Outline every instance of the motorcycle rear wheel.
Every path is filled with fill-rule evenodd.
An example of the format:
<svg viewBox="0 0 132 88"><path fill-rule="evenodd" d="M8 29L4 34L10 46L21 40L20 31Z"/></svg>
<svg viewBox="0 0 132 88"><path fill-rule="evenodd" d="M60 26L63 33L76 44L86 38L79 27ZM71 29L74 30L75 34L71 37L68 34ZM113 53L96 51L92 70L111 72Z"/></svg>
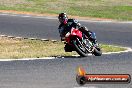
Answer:
<svg viewBox="0 0 132 88"><path fill-rule="evenodd" d="M96 56L101 56L102 54L102 52L100 48L95 48L93 53L91 54L94 54Z"/></svg>

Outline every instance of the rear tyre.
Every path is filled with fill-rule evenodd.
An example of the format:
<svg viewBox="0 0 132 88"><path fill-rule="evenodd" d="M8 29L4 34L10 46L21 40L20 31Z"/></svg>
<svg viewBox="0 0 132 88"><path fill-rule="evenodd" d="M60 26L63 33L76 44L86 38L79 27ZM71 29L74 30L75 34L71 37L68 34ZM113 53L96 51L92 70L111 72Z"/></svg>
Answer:
<svg viewBox="0 0 132 88"><path fill-rule="evenodd" d="M101 56L102 54L102 52L100 48L95 48L93 54L96 56Z"/></svg>

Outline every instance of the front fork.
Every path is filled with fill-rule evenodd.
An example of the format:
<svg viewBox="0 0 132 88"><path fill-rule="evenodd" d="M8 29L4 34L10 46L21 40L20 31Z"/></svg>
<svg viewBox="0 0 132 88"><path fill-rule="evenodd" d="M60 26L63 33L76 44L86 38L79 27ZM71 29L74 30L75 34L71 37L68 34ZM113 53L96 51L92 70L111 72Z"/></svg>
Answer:
<svg viewBox="0 0 132 88"><path fill-rule="evenodd" d="M94 46L94 45L85 34L83 34L82 41L83 46L85 46L85 49L90 53L94 52L95 47Z"/></svg>

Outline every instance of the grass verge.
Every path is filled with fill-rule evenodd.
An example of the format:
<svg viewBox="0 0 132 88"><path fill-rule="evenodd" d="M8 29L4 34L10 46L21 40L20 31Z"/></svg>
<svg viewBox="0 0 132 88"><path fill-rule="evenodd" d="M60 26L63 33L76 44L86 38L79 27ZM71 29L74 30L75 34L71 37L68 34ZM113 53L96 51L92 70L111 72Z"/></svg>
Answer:
<svg viewBox="0 0 132 88"><path fill-rule="evenodd" d="M69 14L70 15L80 16L87 17L107 18L111 19L122 20L132 20L132 0L80 0L82 1L78 0L12 0L6 0L2 1L0 0L0 10L10 10L23 11L45 14L43 13L57 14L61 12L65 12Z"/></svg>
<svg viewBox="0 0 132 88"><path fill-rule="evenodd" d="M64 44L61 42L53 42L49 41L33 40L24 39L20 40L16 39L12 39L4 37L0 37L0 58L6 59L13 58L11 59L24 58L34 58L54 56L70 56L78 54L75 52L70 53L66 53L63 48L64 48ZM101 45L103 52L114 52L126 50L124 48L112 46L106 45L102 44L104 45Z"/></svg>

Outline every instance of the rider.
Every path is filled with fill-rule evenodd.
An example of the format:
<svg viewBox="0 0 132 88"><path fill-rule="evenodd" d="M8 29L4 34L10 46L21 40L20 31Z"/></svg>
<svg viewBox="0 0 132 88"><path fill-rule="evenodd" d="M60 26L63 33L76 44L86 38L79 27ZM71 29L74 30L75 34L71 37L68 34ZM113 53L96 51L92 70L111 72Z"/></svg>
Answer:
<svg viewBox="0 0 132 88"><path fill-rule="evenodd" d="M60 13L58 17L60 23L59 27L58 27L61 39L63 42L66 33L70 31L72 27L73 27L79 30L83 33L95 44L96 44L96 38L94 38L93 39L92 34L95 34L89 30L87 29L89 28L82 26L81 28L81 25L77 20L73 19L68 19L68 17L66 13Z"/></svg>

